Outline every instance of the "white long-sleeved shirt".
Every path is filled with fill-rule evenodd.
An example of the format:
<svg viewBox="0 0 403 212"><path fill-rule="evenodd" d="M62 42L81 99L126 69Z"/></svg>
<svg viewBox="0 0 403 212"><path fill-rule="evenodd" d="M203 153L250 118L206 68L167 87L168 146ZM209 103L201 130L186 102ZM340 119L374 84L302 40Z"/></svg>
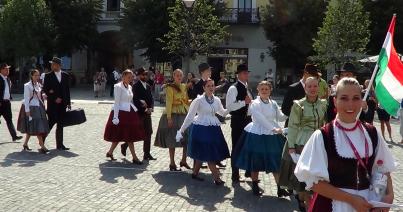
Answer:
<svg viewBox="0 0 403 212"><path fill-rule="evenodd" d="M41 102L43 104L41 97L41 89L42 91L41 85L40 83L36 83L34 86L31 81L29 82L24 84L24 97L23 102L25 110L25 112L30 112L30 106L40 106Z"/></svg>
<svg viewBox="0 0 403 212"><path fill-rule="evenodd" d="M113 108L114 114L113 118L118 118L119 110L130 112L131 108L135 111L138 109L134 106L133 101L133 94L131 85L128 85L127 88L124 86L123 82L121 82L114 85L114 96L115 100Z"/></svg>
<svg viewBox="0 0 403 212"><path fill-rule="evenodd" d="M248 132L255 134L262 135L273 135L273 128L281 128L278 122L286 119L286 117L281 111L276 101L271 100L266 104L261 100L259 96L254 100L253 100L249 107L249 112L252 118L252 122L247 125L244 129Z"/></svg>
<svg viewBox="0 0 403 212"><path fill-rule="evenodd" d="M8 83L7 77L4 76L0 74L0 75L4 81L4 86L5 84L4 90L4 94L3 99L6 100L10 100L11 96L10 91L10 85Z"/></svg>
<svg viewBox="0 0 403 212"><path fill-rule="evenodd" d="M237 102L236 98L238 94L237 88L233 85L232 85L227 92L226 99L226 108L230 111L234 111L238 110L246 105L245 101L243 100L238 100ZM244 83L240 81L237 82L240 83L244 85L247 90L248 97L249 96L252 100L252 96L247 88L247 84Z"/></svg>
<svg viewBox="0 0 403 212"><path fill-rule="evenodd" d="M214 96L214 101L212 104L208 103L204 95L200 95L195 99L193 100L191 104L187 115L180 129L182 133L193 123L194 124L206 126L217 126L221 125L221 123L216 116L216 112L220 115L225 117L229 111L223 108L223 105L218 97Z"/></svg>

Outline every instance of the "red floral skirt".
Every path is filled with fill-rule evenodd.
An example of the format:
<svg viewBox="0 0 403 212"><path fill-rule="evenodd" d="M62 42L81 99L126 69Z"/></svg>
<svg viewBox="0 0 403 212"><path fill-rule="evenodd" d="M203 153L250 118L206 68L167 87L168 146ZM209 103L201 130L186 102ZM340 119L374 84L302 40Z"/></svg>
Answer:
<svg viewBox="0 0 403 212"><path fill-rule="evenodd" d="M118 115L119 119L119 124L115 126L112 122L113 116L113 109L109 116L105 129L104 136L104 140L110 142L130 142L143 141L145 138L145 131L142 123L137 113L133 109L129 112L120 110Z"/></svg>

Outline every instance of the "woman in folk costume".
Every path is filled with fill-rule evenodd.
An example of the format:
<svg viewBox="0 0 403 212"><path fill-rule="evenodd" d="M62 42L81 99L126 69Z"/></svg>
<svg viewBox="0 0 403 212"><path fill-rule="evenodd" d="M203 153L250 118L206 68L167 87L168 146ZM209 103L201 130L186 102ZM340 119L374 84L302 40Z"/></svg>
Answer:
<svg viewBox="0 0 403 212"><path fill-rule="evenodd" d="M113 156L114 149L115 149L119 142L126 142L128 145L133 158L133 163L137 165L141 165L142 163L136 155L133 142L142 141L145 139L145 132L140 119L137 113L137 109L133 102L133 95L132 88L130 84L133 80L134 75L131 70L125 70L122 74L122 81L114 85L114 96L115 100L113 108L111 112L105 128L104 136L104 140L112 143L110 148L106 155L108 157L112 160L116 160Z"/></svg>
<svg viewBox="0 0 403 212"><path fill-rule="evenodd" d="M203 181L204 179L198 176L198 174L203 162L207 162L210 169L213 175L215 184L218 185L222 185L225 183L220 178L220 173L216 166L216 162L229 158L229 150L220 126L221 123L215 114L218 113L224 117L229 112L224 109L220 99L214 95L215 86L213 79L207 79L203 84L204 94L200 95L195 99L192 102L190 106L189 111L181 127L177 133L177 141L179 141L187 128L189 127L188 156L195 160L192 176L192 179Z"/></svg>
<svg viewBox="0 0 403 212"><path fill-rule="evenodd" d="M272 172L277 184L278 180L282 151L284 146L285 140L281 134L283 129L278 124L279 119L285 120L286 116L281 111L276 101L269 99L272 91L272 84L266 80L259 83L257 88L259 96L253 101L249 107L249 112L253 120L244 128L244 132L237 146L236 164L241 169L247 170L251 171L252 185L253 194L260 196L262 192L258 185L258 177L259 171ZM279 197L288 195L288 192L278 186L277 194Z"/></svg>
<svg viewBox="0 0 403 212"><path fill-rule="evenodd" d="M49 132L49 126L43 101L42 94L42 88L40 82L39 84L40 72L35 69L30 72L30 82L24 84L24 98L23 102L18 119L17 130L22 133L26 133L25 141L23 145L23 150L31 150L28 146L28 142L31 136L37 136L39 143L40 147L39 152L45 154L50 151L45 147L43 139Z"/></svg>
<svg viewBox="0 0 403 212"><path fill-rule="evenodd" d="M176 133L180 128L188 112L189 106L189 100L188 98L186 84L182 83L183 73L181 69L177 69L173 71L173 76L174 82L167 84L166 91L166 107L160 120L156 136L154 145L160 147L169 149L170 162L169 167L169 171L181 171L177 167L175 161L175 148L183 147L182 160L181 158L180 167L184 167L188 169L191 169L186 161L187 143L187 132L184 133L184 139L180 142L176 142Z"/></svg>
<svg viewBox="0 0 403 212"><path fill-rule="evenodd" d="M331 211L338 212L369 211L373 207L368 201L375 197L375 200L380 200L387 203L392 203L394 196L393 187L390 173L396 169L394 160L384 140L375 127L369 124L360 122L357 117L362 105L361 88L357 80L353 78L343 78L337 85L336 91L335 104L337 111L336 119L320 129L315 131L305 146L295 170L295 174L300 181L306 183L306 188L315 192L313 200L311 202L310 211L326 212ZM382 174L386 188L384 195L378 196L371 190L371 178L379 172L381 166Z"/></svg>
<svg viewBox="0 0 403 212"><path fill-rule="evenodd" d="M305 185L297 180L293 172L298 158L301 153L304 146L314 131L322 127L325 122L325 116L327 108L326 100L318 98L318 79L314 77L308 77L305 82L305 88L306 97L299 100L294 101L289 118L287 139L288 143L288 152L283 151L283 160L287 161L287 163L283 163L280 169L280 180L279 184L287 187L298 192L299 208L301 211L305 211L310 197L309 193L305 191Z"/></svg>

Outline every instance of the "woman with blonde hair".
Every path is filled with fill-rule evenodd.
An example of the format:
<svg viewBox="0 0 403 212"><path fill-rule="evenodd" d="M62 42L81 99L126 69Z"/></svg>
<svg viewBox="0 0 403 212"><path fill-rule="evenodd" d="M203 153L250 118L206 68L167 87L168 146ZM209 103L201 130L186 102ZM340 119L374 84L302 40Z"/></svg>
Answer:
<svg viewBox="0 0 403 212"><path fill-rule="evenodd" d="M176 133L180 128L183 123L188 112L189 106L189 100L187 92L186 84L182 83L183 73L181 69L177 69L173 71L173 76L174 82L166 84L166 106L163 114L160 119L154 145L163 148L169 148L169 154L170 159L169 170L172 171L181 171L177 167L175 163L175 148L183 148L182 158L180 163L180 167L184 167L188 169L191 169L186 161L187 147L187 137L188 139L187 131L184 132L184 139L180 142L176 142Z"/></svg>

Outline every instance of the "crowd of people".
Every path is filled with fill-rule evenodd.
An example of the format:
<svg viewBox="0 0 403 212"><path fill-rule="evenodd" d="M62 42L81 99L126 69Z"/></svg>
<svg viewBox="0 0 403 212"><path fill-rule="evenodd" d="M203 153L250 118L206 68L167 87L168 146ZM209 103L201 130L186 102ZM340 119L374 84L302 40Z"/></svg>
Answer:
<svg viewBox="0 0 403 212"><path fill-rule="evenodd" d="M213 182L218 186L223 186L225 182L220 178L220 168L224 168L223 160L231 157L231 179L233 183L245 182L239 170L245 170L245 177L252 180L252 193L260 197L264 192L259 185L259 172L272 173L277 185L277 197L294 195L301 211L368 211L373 207L368 200L374 200L393 203L394 195L391 174L396 169L393 157L385 142L384 127L381 135L372 124L374 117L373 113L377 110L381 122L385 124L390 136L390 125L386 116L377 105L374 91L367 83L364 88L370 91L369 99L363 100L363 88L355 78L355 66L347 62L333 79L336 83L328 88L315 64L306 64L302 79L289 87L281 107L271 97L273 89L272 81L267 80L261 81L257 87L257 94L256 98L248 84L250 70L247 64L239 64L236 71L237 81L228 87L224 102L215 95L216 88L215 83L211 78L211 67L206 63L201 63L198 68L201 79L196 82L194 75L188 75L185 84L183 70L177 69L172 72L172 81L164 83L164 76L152 69L127 69L120 74L116 71L113 75L114 82L112 92L114 103L105 127L104 140L111 143L105 157L115 161L114 151L121 142L120 151L124 157L129 147L133 164L140 165L144 163L135 152L134 142L143 141L143 160L157 160L151 153L151 136L153 132L151 115L154 110L154 97L164 84L166 97L165 109L159 121L153 146L168 149L169 155L168 169L174 172L181 171L182 167L192 170L191 179L198 181L205 181L198 173L205 162L212 173ZM46 154L49 150L45 147L45 138L56 123L56 147L60 150L69 150L63 143L63 117L70 104L69 75L60 69L61 59L56 57L50 61L52 72L46 73L41 86L39 70L33 70L30 75L30 81L24 85L24 100L19 114L17 130L27 135L22 149L29 151L28 141L31 136L37 136L40 148L39 152ZM0 107L13 140L22 139L17 134L11 121L10 92L11 83L7 79L9 65L0 63L0 73L3 80L0 80ZM376 172L376 166L383 165L382 170L387 182L384 194L374 195L371 178ZM228 145L220 126L229 113L231 117L231 151ZM93 80L102 86L105 75L102 69ZM178 166L175 160L175 150L182 147L181 159ZM194 160L192 166L187 161L188 157ZM222 79L221 86L229 83ZM154 85L150 85L150 72ZM285 126L280 126L280 122L285 120ZM48 102L45 110L44 100Z"/></svg>

